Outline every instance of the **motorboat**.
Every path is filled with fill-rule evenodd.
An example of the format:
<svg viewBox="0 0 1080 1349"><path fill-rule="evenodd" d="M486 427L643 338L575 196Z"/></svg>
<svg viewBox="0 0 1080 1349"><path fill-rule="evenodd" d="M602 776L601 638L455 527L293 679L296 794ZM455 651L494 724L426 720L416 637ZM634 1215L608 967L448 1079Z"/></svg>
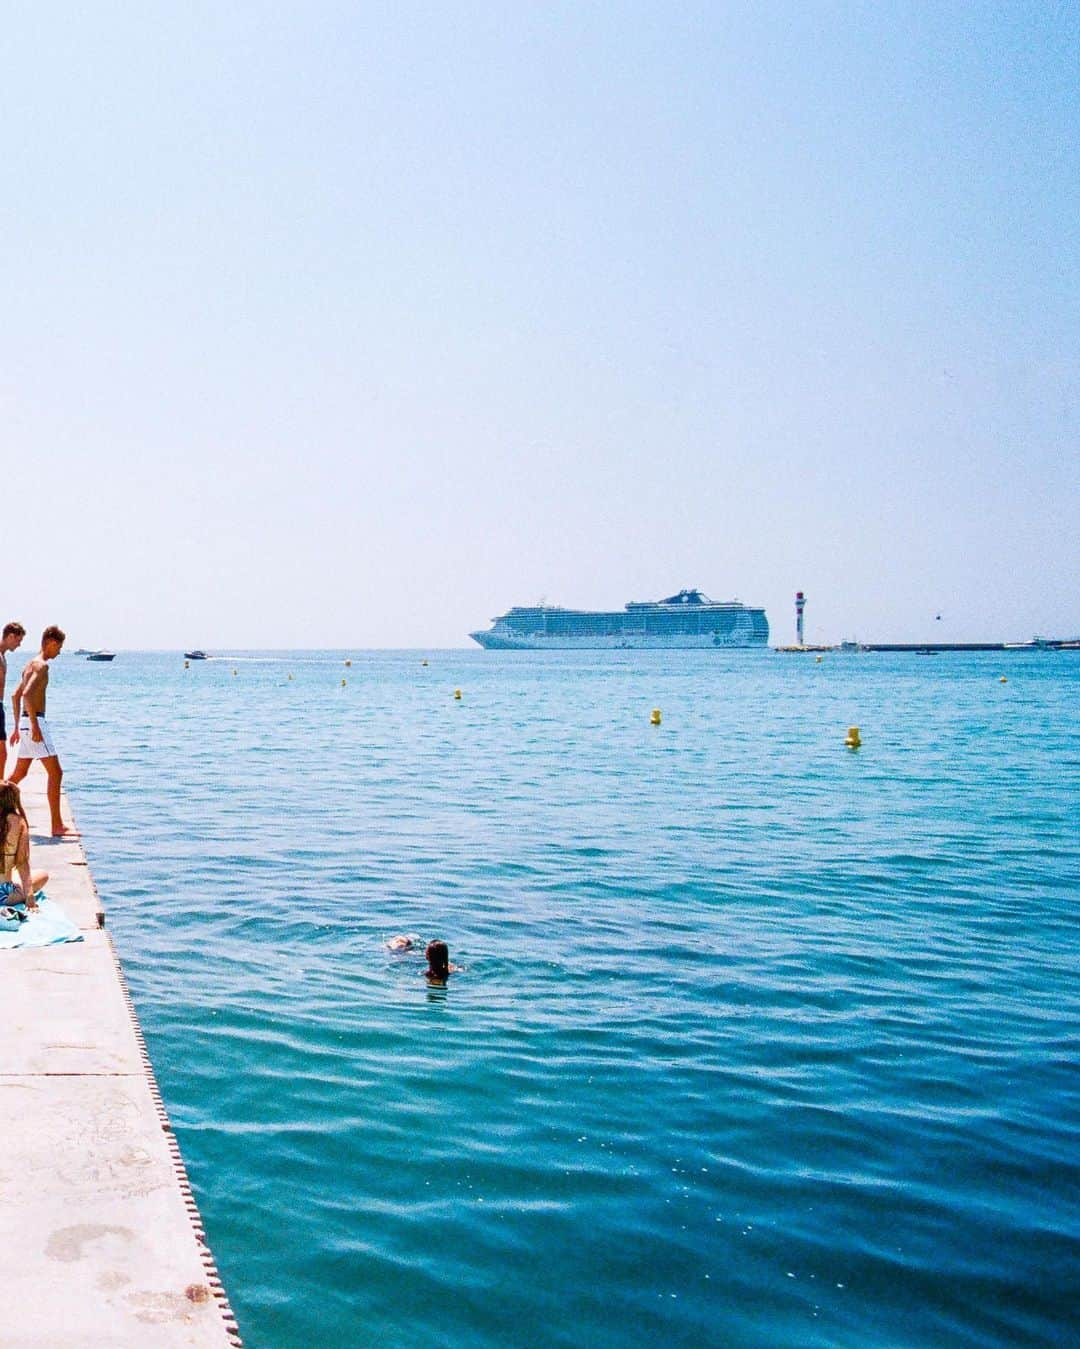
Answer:
<svg viewBox="0 0 1080 1349"><path fill-rule="evenodd" d="M112 662L115 658L115 653L104 649L91 652L86 656L87 660L93 662Z"/></svg>
<svg viewBox="0 0 1080 1349"><path fill-rule="evenodd" d="M196 649L197 650L188 651L183 654L186 660L204 660L208 659L207 655L204 651Z"/></svg>

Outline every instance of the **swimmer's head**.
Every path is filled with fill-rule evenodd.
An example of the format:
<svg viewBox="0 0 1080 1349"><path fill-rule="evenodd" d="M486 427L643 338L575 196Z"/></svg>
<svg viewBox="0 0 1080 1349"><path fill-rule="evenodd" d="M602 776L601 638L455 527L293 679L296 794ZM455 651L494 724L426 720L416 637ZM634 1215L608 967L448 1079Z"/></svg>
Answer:
<svg viewBox="0 0 1080 1349"><path fill-rule="evenodd" d="M425 953L429 966L428 973L431 978L444 979L449 975L449 958L447 942L440 940L434 940L428 943Z"/></svg>
<svg viewBox="0 0 1080 1349"><path fill-rule="evenodd" d="M413 934L402 934L392 938L385 943L387 948L391 951L396 952L405 952L413 950L419 939Z"/></svg>

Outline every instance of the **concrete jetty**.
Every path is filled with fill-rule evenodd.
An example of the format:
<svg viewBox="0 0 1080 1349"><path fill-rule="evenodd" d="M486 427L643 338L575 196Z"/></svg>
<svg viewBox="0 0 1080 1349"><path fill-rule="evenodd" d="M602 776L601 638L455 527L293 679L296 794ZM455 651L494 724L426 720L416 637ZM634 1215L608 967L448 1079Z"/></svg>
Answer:
<svg viewBox="0 0 1080 1349"><path fill-rule="evenodd" d="M32 864L51 873L46 891L79 927L84 941L48 947L0 950L4 1027L0 1050L0 1244L7 1273L0 1343L8 1349L180 1349L236 1349L241 1339L212 1257L80 843L50 840L43 771L34 766L21 788L32 831Z"/></svg>

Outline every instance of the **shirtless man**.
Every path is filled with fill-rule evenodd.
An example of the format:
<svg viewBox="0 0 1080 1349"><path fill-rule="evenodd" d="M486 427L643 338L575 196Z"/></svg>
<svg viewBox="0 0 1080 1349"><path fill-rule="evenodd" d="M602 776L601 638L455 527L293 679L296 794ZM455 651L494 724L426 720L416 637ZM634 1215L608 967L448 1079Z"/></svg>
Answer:
<svg viewBox="0 0 1080 1349"><path fill-rule="evenodd" d="M11 699L15 725L9 743L18 747L16 767L9 781L17 784L25 777L33 760L40 760L47 773L47 797L51 818L51 833L54 838L76 835L77 831L64 825L61 815L61 785L63 773L45 716L47 686L49 678L48 663L60 653L66 634L57 626L50 626L43 631L40 654L27 664Z"/></svg>
<svg viewBox="0 0 1080 1349"><path fill-rule="evenodd" d="M5 625L0 640L0 780L6 779L7 734L5 720L4 697L7 669L7 654L17 649L25 636L25 629L20 623L13 621Z"/></svg>

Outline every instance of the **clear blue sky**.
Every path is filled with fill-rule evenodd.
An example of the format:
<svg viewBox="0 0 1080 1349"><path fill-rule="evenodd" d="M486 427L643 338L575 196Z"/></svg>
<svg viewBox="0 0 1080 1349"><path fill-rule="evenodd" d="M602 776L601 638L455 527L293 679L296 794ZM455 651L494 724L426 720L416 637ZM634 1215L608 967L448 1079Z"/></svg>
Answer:
<svg viewBox="0 0 1080 1349"><path fill-rule="evenodd" d="M612 606L690 586L766 606L777 638L790 637L792 592L809 592L808 636L952 640L1080 633L1080 251L1080 6L1076 3L429 3L114 3L11 6L0 51L2 198L0 401L6 546L0 608L32 627L59 621L76 643L128 646L454 645L512 602Z"/></svg>

